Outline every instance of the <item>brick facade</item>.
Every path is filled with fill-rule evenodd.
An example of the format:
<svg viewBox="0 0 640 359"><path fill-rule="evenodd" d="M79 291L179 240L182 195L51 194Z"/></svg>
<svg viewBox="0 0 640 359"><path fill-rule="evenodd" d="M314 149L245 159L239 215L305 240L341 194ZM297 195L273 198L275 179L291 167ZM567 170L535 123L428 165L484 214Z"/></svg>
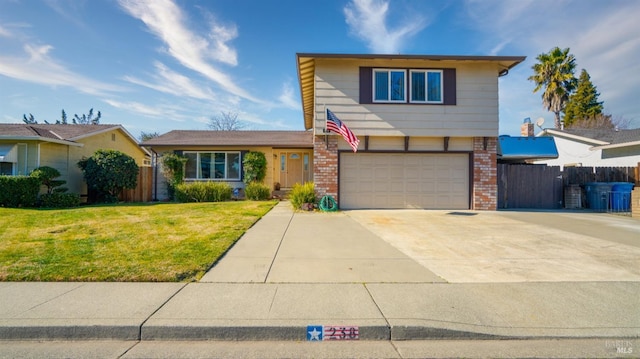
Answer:
<svg viewBox="0 0 640 359"><path fill-rule="evenodd" d="M473 172L472 209L477 210L497 210L497 137L475 137L473 149Z"/></svg>
<svg viewBox="0 0 640 359"><path fill-rule="evenodd" d="M328 195L333 196L338 201L338 136L328 136L328 146L324 136L314 136L314 164L313 168L314 174L314 180L316 192L319 198Z"/></svg>

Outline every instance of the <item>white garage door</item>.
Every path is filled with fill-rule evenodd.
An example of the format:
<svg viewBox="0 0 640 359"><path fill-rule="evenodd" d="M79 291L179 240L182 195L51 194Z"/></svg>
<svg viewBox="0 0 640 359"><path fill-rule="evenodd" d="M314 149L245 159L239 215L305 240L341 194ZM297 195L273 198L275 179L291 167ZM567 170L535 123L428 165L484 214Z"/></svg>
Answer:
<svg viewBox="0 0 640 359"><path fill-rule="evenodd" d="M340 207L345 209L368 208L414 208L437 209L469 209L469 154L373 153L340 153L339 195Z"/></svg>

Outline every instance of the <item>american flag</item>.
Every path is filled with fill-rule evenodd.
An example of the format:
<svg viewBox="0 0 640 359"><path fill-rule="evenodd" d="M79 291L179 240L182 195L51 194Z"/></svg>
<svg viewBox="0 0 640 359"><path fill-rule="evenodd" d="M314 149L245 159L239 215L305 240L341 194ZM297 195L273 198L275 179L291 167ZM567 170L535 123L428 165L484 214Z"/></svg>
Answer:
<svg viewBox="0 0 640 359"><path fill-rule="evenodd" d="M353 152L357 152L359 141L358 139L352 131L328 109L326 109L327 114L326 119L326 129L342 135L346 142L350 145L353 150Z"/></svg>

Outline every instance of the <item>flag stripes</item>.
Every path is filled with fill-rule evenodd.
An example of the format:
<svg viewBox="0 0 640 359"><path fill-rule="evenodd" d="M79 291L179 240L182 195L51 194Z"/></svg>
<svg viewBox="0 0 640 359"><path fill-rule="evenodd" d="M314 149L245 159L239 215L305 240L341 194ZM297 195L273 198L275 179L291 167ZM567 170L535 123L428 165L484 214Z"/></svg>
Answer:
<svg viewBox="0 0 640 359"><path fill-rule="evenodd" d="M353 132L332 112L328 109L326 109L326 130L334 132L342 135L346 142L350 145L354 152L356 152L359 144L359 140Z"/></svg>

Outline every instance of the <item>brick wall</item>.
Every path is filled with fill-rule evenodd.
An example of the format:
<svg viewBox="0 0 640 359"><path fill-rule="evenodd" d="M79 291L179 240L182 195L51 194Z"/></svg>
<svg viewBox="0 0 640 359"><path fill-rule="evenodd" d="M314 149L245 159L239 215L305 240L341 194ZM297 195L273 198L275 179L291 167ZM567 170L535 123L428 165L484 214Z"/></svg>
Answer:
<svg viewBox="0 0 640 359"><path fill-rule="evenodd" d="M497 210L497 156L496 152L497 144L497 137L487 137L486 140L482 137L476 137L474 140L474 149L473 178L472 203L472 209L477 210ZM486 142L486 150L485 147L485 140Z"/></svg>
<svg viewBox="0 0 640 359"><path fill-rule="evenodd" d="M314 164L313 168L314 174L314 180L316 192L319 198L325 195L331 195L338 201L338 136L328 136L328 146L324 136L314 136Z"/></svg>

